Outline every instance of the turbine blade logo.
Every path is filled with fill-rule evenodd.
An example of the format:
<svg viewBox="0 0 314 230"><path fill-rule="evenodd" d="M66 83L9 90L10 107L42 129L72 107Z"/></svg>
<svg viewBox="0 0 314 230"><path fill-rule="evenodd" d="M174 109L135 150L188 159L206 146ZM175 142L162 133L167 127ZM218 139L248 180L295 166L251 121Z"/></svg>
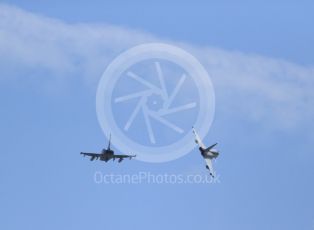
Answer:
<svg viewBox="0 0 314 230"><path fill-rule="evenodd" d="M126 102L131 99L140 98L136 106L130 116L128 120L124 126L124 130L128 131L132 124L136 116L141 112L143 113L146 127L149 137L150 142L155 145L156 139L151 123L151 119L154 119L169 128L180 134L184 133L184 130L165 118L164 116L167 115L176 113L196 107L197 103L195 102L190 103L177 107L171 107L173 102L181 88L186 79L186 74L183 73L180 79L177 83L173 91L169 94L168 94L165 83L165 79L161 67L160 62L154 62L154 63L160 85L159 87L147 81L137 74L131 71L127 72L127 76L130 78L148 88L146 90L130 94L115 98L114 102L117 103ZM152 104L155 105L158 103L158 97L162 98L162 102L161 108L156 111L150 108L148 104L150 99Z"/></svg>

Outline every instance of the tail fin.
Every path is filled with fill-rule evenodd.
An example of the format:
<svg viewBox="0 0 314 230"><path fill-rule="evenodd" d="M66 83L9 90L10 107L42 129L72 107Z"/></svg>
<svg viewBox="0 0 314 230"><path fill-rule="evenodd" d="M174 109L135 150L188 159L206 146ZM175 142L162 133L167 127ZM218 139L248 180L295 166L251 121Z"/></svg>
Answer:
<svg viewBox="0 0 314 230"><path fill-rule="evenodd" d="M212 145L205 150L208 151L209 151L219 143L216 143Z"/></svg>
<svg viewBox="0 0 314 230"><path fill-rule="evenodd" d="M108 148L106 149L110 150L111 142L111 132L109 138Z"/></svg>

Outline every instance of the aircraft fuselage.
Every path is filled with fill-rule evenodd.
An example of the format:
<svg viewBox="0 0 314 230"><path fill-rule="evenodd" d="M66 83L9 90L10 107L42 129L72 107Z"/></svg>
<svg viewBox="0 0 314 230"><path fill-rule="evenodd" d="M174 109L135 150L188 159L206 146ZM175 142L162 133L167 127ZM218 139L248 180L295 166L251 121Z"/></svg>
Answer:
<svg viewBox="0 0 314 230"><path fill-rule="evenodd" d="M99 160L107 162L108 161L112 159L114 155L114 151L106 149L104 149L103 148L102 153L100 156Z"/></svg>
<svg viewBox="0 0 314 230"><path fill-rule="evenodd" d="M204 158L213 159L218 157L219 153L218 151L214 149L208 150L204 149L200 147L199 148L199 149L201 153L201 154Z"/></svg>

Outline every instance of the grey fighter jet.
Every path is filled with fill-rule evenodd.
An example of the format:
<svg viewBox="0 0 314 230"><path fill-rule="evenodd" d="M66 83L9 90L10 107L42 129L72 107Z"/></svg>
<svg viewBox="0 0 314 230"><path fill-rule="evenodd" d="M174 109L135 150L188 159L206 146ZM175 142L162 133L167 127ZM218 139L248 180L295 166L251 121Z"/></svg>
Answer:
<svg viewBox="0 0 314 230"><path fill-rule="evenodd" d="M118 163L122 162L123 159L127 158L131 159L137 156L135 155L123 155L123 154L118 155L114 154L114 151L110 149L111 141L111 136L110 134L109 143L107 149L104 149L100 152L102 153L89 153L83 152L79 153L82 154L85 158L85 156L89 156L91 161L96 160L94 159L107 162L112 159L113 161L116 159L118 159Z"/></svg>
<svg viewBox="0 0 314 230"><path fill-rule="evenodd" d="M203 143L193 126L193 132L195 136L195 142L199 145L199 149L206 163L206 167L209 171L211 176L214 177L215 177L215 173L212 164L212 160L218 157L219 153L214 147L218 144L216 143L214 144L209 147L206 147Z"/></svg>

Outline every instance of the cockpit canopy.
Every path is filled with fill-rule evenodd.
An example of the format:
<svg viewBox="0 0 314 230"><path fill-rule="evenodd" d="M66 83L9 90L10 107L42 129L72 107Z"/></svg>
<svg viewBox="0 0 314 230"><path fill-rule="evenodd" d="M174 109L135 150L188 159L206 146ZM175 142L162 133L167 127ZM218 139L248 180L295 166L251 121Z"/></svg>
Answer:
<svg viewBox="0 0 314 230"><path fill-rule="evenodd" d="M114 154L113 150L107 149L103 149L102 152L104 154L108 154L113 155Z"/></svg>
<svg viewBox="0 0 314 230"><path fill-rule="evenodd" d="M219 155L219 151L215 149L212 149L211 151L214 155L218 156Z"/></svg>

